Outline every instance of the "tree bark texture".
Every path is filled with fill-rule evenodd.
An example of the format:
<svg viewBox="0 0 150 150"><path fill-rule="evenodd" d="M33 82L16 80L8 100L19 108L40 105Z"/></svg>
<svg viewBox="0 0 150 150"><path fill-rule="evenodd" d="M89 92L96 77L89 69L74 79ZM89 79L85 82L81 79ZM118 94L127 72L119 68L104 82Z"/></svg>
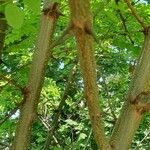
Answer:
<svg viewBox="0 0 150 150"><path fill-rule="evenodd" d="M71 13L71 26L74 33L74 35L76 39L77 47L81 69L82 74L84 83L84 89L85 97L87 101L90 118L94 136L99 149L103 150L107 150L111 149L109 144L106 138L103 125L102 126L102 121L101 114L99 108L99 94L96 79L96 66L95 61L93 48L92 29L92 15L90 9L90 1L88 0L69 0L69 4Z"/></svg>
<svg viewBox="0 0 150 150"><path fill-rule="evenodd" d="M145 35L143 47L139 58L137 66L135 71L133 80L131 83L127 98L124 105L122 109L122 112L114 129L111 140L111 145L114 150L128 150L130 147L135 133L138 128L142 118L145 112L149 111L150 107L150 27L147 27L145 31Z"/></svg>
<svg viewBox="0 0 150 150"><path fill-rule="evenodd" d="M32 124L34 120L36 115L36 111L39 99L42 86L44 79L45 68L46 68L50 55L50 46L52 42L53 33L56 22L58 17L57 10L57 3L51 3L48 8L44 9L41 18L41 24L38 38L37 45L35 51L33 55L33 59L29 75L29 78L25 88L24 89L24 102L20 111L20 117L19 122L18 122L15 136L11 150L27 150L30 137Z"/></svg>

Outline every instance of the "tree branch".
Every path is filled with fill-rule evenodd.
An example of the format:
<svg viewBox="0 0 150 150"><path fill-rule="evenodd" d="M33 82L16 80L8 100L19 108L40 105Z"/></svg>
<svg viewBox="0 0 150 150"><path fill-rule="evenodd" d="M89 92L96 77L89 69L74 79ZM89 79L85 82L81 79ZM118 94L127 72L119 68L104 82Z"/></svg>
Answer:
<svg viewBox="0 0 150 150"><path fill-rule="evenodd" d="M38 114L39 115L37 115L39 119L47 130L51 129L50 128L49 124L47 124L49 123L45 121L42 116Z"/></svg>
<svg viewBox="0 0 150 150"><path fill-rule="evenodd" d="M93 22L92 14L90 8L90 0L86 0L86 5L84 0L69 0L69 4L71 13L71 20L72 25L74 28L73 32L76 40L78 53L81 70L82 75L84 84L84 90L86 101L87 101L89 114L92 128L95 139L96 142L99 149L104 150L110 150L111 148L106 138L100 111L99 108L99 94L96 79L97 81L96 68L96 63L94 55L93 47L92 26L92 20Z"/></svg>
<svg viewBox="0 0 150 150"><path fill-rule="evenodd" d="M22 104L22 102L17 105L19 106L17 106L13 109L7 114L5 115L4 119L0 121L0 126L4 123L13 115L14 115Z"/></svg>
<svg viewBox="0 0 150 150"><path fill-rule="evenodd" d="M127 35L131 43L134 44L134 40L133 42L132 38L129 33L126 25L126 20L122 14L121 10L118 8L117 11L122 22L123 28L124 26L125 34L126 35ZM115 0L116 5L118 6L118 0Z"/></svg>
<svg viewBox="0 0 150 150"><path fill-rule="evenodd" d="M102 77L103 79L105 92L106 92L108 100L108 105L109 107L114 120L112 121L115 122L117 121L117 117L116 116L112 105L110 101L110 97L107 84L106 85L106 81L104 77Z"/></svg>
<svg viewBox="0 0 150 150"><path fill-rule="evenodd" d="M146 25L143 20L137 13L129 1L130 0L124 0L130 10L132 14L138 22L143 28L145 30L147 26Z"/></svg>
<svg viewBox="0 0 150 150"><path fill-rule="evenodd" d="M48 132L46 141L44 146L44 150L49 150L49 147L51 143L52 137L54 134L57 128L59 119L60 116L64 105L67 98L68 98L68 94L69 90L70 89L74 74L75 74L76 68L76 61L75 64L72 68L69 74L68 78L68 82L67 82L65 90L63 94L57 110L53 120L53 122L49 131Z"/></svg>
<svg viewBox="0 0 150 150"><path fill-rule="evenodd" d="M120 147L124 148L121 150L124 150L129 149L132 142L133 137L135 133L138 128L144 114L150 110L150 81L150 61L149 63L150 57L150 27L149 27L145 36L143 47L141 53L139 57L138 63L135 70L133 79L130 85L130 86L127 97L122 108L122 111L118 119L112 134L111 141L111 146L116 150L120 150ZM127 131L128 128L128 133Z"/></svg>
<svg viewBox="0 0 150 150"><path fill-rule="evenodd" d="M0 76L0 80L1 79L8 82L9 83L15 87L16 87L16 89L21 91L22 93L23 91L23 87L21 87L18 83L17 85L17 81L14 80L6 77L4 76Z"/></svg>
<svg viewBox="0 0 150 150"><path fill-rule="evenodd" d="M38 104L42 87L44 80L44 78L46 67L50 58L50 47L52 43L53 35L56 24L57 21L59 16L58 11L58 3L54 1L50 1L46 0L44 2L44 8L48 6L49 10L44 10L41 17L41 24L39 34L35 51L33 55L33 58L28 79L28 81L25 88L24 89L24 102L21 108L19 121L17 125L16 133L14 139L11 149L12 150L27 150L30 139L31 131L31 127L35 118L36 114L36 111Z"/></svg>
<svg viewBox="0 0 150 150"><path fill-rule="evenodd" d="M50 48L52 49L53 48L65 42L67 35L68 35L71 28L71 27L69 24L68 26L63 32L60 36L61 37L57 37L59 38L55 40L52 44Z"/></svg>

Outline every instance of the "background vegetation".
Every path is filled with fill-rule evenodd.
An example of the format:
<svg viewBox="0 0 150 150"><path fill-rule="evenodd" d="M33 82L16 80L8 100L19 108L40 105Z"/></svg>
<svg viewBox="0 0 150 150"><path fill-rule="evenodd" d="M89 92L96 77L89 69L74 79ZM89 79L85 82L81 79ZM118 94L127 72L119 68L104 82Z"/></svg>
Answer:
<svg viewBox="0 0 150 150"><path fill-rule="evenodd" d="M59 150L63 149L68 150L77 150L81 149L88 150L96 150L97 148L92 132L91 125L89 118L87 104L83 92L83 81L78 61L76 44L71 32L63 37L51 51L51 57L46 68L45 78L37 111L37 116L34 122L32 129L31 143L29 149L32 150L40 150L44 147L49 131L51 136L51 141L50 145L52 150ZM107 135L111 135L114 126L118 117L129 87L129 83L132 77L137 62L138 56L142 47L144 38L141 26L132 15L125 2L121 1L119 2L111 0L105 1L93 0L91 3L93 18L93 30L92 34L94 39L94 49L97 67L97 80L99 92L100 105L106 133ZM14 1L6 0L0 2L0 49L3 49L0 65L0 149L6 149L11 145L14 135L20 112L20 107L23 97L22 90L25 86L28 80L28 76L31 65L32 58L39 30L41 11L43 7L43 1L37 0L22 0ZM131 149L136 150L146 150L150 149L149 140L150 142L150 114L146 113L134 138ZM59 16L55 30L53 39L56 40L63 34L68 25L70 14L68 3L66 0L57 1L59 4L59 11L63 14ZM149 1L132 0L132 5L147 24L150 19L150 6Z"/></svg>

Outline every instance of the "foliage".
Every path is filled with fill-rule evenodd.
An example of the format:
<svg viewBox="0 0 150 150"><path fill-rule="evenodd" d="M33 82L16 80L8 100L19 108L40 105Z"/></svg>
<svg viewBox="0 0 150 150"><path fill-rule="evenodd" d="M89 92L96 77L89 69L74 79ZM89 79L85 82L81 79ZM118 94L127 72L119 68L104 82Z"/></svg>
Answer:
<svg viewBox="0 0 150 150"><path fill-rule="evenodd" d="M128 10L124 2L122 2L117 6L114 1L107 1L109 2L94 0L96 1L92 1L92 8L94 19L93 26L94 33L97 40L94 44L95 54L97 62L97 79L100 95L100 103L103 110L103 117L105 124L105 129L107 134L110 135L113 129L116 119L119 115L123 100L127 93L128 86L130 81L137 61L137 57L142 46L143 40L143 35L140 27ZM32 58L33 51L35 47L36 37L38 33L40 19L40 11L42 11L42 3L40 6L40 1L20 0L15 3L7 2L3 5L6 18L8 24L8 28L6 33L5 44L3 55L3 62L0 66L0 120L3 120L7 114L11 112L21 101L23 97L20 88L25 86L27 79ZM67 83L70 70L75 64L76 56L77 54L75 44L71 36L69 36L66 41L53 49L52 53L52 57L46 69L45 80L43 87L37 112L37 117L34 123L33 128L30 149L33 150L38 150L42 149L46 139L48 130L51 126L58 107L63 95ZM53 139L51 145L53 150L70 149L87 149L92 150L97 149L91 130L87 108L87 106L83 94L83 82L80 71L79 65L77 65L77 69L71 83L63 109L59 120L57 129L53 136ZM138 149L145 150L149 148L150 130L149 131L150 116L148 113L144 118L136 135L135 136L131 149ZM0 148L8 147L11 143L14 135L16 124L18 120L19 110L0 126ZM66 1L59 1L61 13L65 16L60 16L55 32L55 39L58 38L66 27L69 20L69 9ZM149 20L150 6L149 1L133 1L133 5L140 15L148 22ZM125 19L125 22L119 17L118 8Z"/></svg>

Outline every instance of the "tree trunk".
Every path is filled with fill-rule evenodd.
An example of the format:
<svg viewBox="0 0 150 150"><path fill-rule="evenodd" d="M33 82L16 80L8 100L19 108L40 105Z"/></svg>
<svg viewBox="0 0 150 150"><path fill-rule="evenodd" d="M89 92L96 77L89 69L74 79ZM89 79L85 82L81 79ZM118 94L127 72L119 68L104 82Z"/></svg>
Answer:
<svg viewBox="0 0 150 150"><path fill-rule="evenodd" d="M138 61L138 64L135 71L134 77L129 90L129 95L128 93L127 99L122 109L122 112L112 134L111 143L112 148L116 150L127 150L129 149L133 139L135 133L139 126L141 120L145 112L149 111L150 107L150 58L150 29L148 26L145 31L145 36L144 43L141 54Z"/></svg>
<svg viewBox="0 0 150 150"><path fill-rule="evenodd" d="M85 97L87 101L90 118L93 131L95 139L99 149L103 150L107 150L111 149L109 144L106 138L103 125L102 124L101 114L99 108L99 94L97 85L96 80L96 67L94 55L93 48L92 29L92 17L90 9L90 1L88 0L69 0L70 9L71 13L71 25L76 39L78 52L80 65L84 83L84 89Z"/></svg>
<svg viewBox="0 0 150 150"><path fill-rule="evenodd" d="M56 21L58 17L57 8L57 3L51 3L49 8L43 10L43 13L41 19L41 23L37 45L36 49L33 55L33 59L29 75L29 78L26 86L24 90L24 102L20 111L20 117L19 122L18 122L15 136L11 150L27 150L31 132L31 127L33 122L35 118L36 112L37 107L44 78L45 69L47 65L49 59L50 53L50 46L52 42L52 38L55 25ZM45 1L45 7L47 3Z"/></svg>

